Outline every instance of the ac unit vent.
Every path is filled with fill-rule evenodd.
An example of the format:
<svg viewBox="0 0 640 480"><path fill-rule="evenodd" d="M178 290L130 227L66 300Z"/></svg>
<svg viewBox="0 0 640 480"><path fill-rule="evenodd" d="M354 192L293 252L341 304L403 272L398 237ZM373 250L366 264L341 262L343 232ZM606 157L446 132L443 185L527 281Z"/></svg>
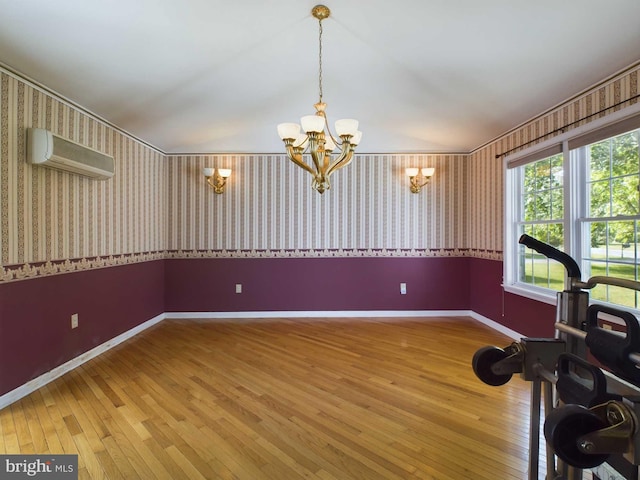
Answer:
<svg viewBox="0 0 640 480"><path fill-rule="evenodd" d="M113 157L58 136L47 130L36 128L28 128L27 133L27 160L30 164L61 170L86 176L97 179L109 179L115 174L114 161Z"/></svg>

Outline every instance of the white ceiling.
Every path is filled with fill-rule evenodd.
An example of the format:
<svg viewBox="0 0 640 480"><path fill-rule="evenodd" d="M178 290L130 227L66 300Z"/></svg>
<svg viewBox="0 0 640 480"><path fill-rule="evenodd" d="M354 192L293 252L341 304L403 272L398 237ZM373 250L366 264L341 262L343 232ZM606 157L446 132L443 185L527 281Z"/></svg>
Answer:
<svg viewBox="0 0 640 480"><path fill-rule="evenodd" d="M0 62L49 88L167 153L275 153L284 151L275 125L314 113L313 105L318 99L318 23L310 13L317 0L0 0ZM357 118L364 134L358 152L467 152L626 67L640 60L640 0L325 0L333 15L323 22L323 86L329 119Z"/></svg>

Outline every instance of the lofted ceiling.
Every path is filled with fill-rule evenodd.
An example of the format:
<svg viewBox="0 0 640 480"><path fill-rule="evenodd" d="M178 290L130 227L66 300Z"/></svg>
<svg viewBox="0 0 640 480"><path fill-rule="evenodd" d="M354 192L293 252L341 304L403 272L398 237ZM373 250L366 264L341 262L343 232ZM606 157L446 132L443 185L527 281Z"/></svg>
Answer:
<svg viewBox="0 0 640 480"><path fill-rule="evenodd" d="M318 99L318 21L310 15L316 0L108 0L0 0L0 63L51 89L166 153L279 153L284 151L275 126L314 113L313 105ZM332 16L323 22L323 88L329 119L357 118L364 135L358 151L363 153L410 152L467 152L640 60L640 1L636 0L359 0L325 0Z"/></svg>

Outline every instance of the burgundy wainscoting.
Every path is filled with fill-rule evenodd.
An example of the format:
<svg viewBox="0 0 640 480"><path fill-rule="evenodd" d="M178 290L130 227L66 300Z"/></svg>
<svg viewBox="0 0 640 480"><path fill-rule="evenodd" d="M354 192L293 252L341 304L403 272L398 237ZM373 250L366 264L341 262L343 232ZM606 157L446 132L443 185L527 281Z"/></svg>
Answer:
<svg viewBox="0 0 640 480"><path fill-rule="evenodd" d="M164 260L154 261L50 276L0 284L0 396L54 368L164 312ZM75 313L79 314L79 327L71 330L71 315Z"/></svg>
<svg viewBox="0 0 640 480"><path fill-rule="evenodd" d="M504 292L502 287L503 273L503 262L492 260L473 258L470 261L470 309L525 336L546 338L554 336L555 306L544 303L521 296Z"/></svg>
<svg viewBox="0 0 640 480"><path fill-rule="evenodd" d="M470 258L470 274L469 278L470 286L470 309L475 312L492 320L497 322L501 322L502 316L502 302L503 290L502 286L503 268L503 262L500 261L476 258Z"/></svg>
<svg viewBox="0 0 640 480"><path fill-rule="evenodd" d="M254 311L326 311L407 310L468 310L469 306L468 258L367 258L352 258L180 259L167 260L165 268L165 305L168 312L231 312ZM407 295L400 295L400 283L407 283ZM235 284L242 284L242 294L235 294Z"/></svg>
<svg viewBox="0 0 640 480"><path fill-rule="evenodd" d="M505 292L504 307L505 314L501 323L513 330L521 333L525 336L535 338L550 338L554 336L555 329L556 307L552 305L531 299L518 295Z"/></svg>

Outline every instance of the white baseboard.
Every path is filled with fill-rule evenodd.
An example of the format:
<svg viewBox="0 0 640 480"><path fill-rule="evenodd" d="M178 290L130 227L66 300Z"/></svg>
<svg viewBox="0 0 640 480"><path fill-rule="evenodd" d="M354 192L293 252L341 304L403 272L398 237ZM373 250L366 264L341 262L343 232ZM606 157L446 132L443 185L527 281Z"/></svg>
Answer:
<svg viewBox="0 0 640 480"><path fill-rule="evenodd" d="M390 318L404 318L453 317L466 316L474 319L516 340L520 340L522 335L489 319L470 310L446 310L428 311L424 310L406 311L267 311L245 312L165 312L102 344L5 394L0 397L0 410L24 397L79 366L165 319L244 319L277 318L334 318L338 319L373 318L385 317Z"/></svg>
<svg viewBox="0 0 640 480"><path fill-rule="evenodd" d="M384 311L350 311L258 311L236 312L165 312L165 319L241 319L284 318L368 318L385 317L392 318L425 317L468 316L472 316L471 310L441 310L437 311L431 310L414 310L400 311L396 310Z"/></svg>
<svg viewBox="0 0 640 480"><path fill-rule="evenodd" d="M475 312L471 311L469 314L472 318L509 337L515 340L519 341L525 336L498 323Z"/></svg>
<svg viewBox="0 0 640 480"><path fill-rule="evenodd" d="M68 372L134 336L152 326L164 320L165 314L163 313L131 329L86 352L42 375L1 396L0 397L0 410L9 405L26 396Z"/></svg>

